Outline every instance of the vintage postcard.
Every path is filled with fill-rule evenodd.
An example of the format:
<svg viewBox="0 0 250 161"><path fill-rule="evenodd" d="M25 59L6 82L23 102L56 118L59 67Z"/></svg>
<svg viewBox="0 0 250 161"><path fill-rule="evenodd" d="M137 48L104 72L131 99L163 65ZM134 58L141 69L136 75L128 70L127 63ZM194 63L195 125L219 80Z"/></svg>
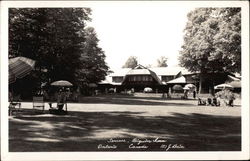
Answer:
<svg viewBox="0 0 250 161"><path fill-rule="evenodd" d="M249 159L249 2L243 1L118 1L1 1L1 160L8 160L177 160L200 160L207 159L212 160L231 159L238 160Z"/></svg>

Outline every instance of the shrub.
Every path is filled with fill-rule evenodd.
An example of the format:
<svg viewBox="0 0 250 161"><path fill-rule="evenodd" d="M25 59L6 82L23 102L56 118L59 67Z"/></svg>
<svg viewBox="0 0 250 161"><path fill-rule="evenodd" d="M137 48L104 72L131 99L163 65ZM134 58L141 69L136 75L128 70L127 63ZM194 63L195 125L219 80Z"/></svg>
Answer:
<svg viewBox="0 0 250 161"><path fill-rule="evenodd" d="M235 94L231 91L226 89L221 91L220 91L215 94L215 96L220 98L223 99L228 100L233 99L234 101L235 97Z"/></svg>

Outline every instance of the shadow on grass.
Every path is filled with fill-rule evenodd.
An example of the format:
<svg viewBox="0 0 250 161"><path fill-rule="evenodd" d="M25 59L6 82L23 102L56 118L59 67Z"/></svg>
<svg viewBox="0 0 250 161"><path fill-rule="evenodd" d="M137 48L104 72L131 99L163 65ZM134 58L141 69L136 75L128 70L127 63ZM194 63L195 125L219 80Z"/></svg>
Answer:
<svg viewBox="0 0 250 161"><path fill-rule="evenodd" d="M173 113L169 116L143 116L144 113L138 112L72 112L68 115L62 116L57 116L48 114L38 115L28 115L28 111L27 114L9 118L9 148L10 152L17 152L36 151L40 152L61 151L148 151L165 151L159 147L163 144L156 143L148 144L148 148L144 149L130 149L128 148L133 138L149 139L162 138L166 140L166 145L182 144L185 148L181 149L170 149L169 151L229 151L241 151L241 117L218 116L199 114L194 113L188 114ZM106 142L111 138L116 139L116 138L125 139L126 143L110 143ZM98 149L99 144L106 145L117 145L115 149L110 148Z"/></svg>
<svg viewBox="0 0 250 161"><path fill-rule="evenodd" d="M185 100L177 101L181 99L176 99L176 102L171 101L170 103L169 100L156 97L150 97L128 96L110 95L104 95L106 96L87 97L82 97L79 102L87 104L89 103L90 104L112 104L131 105L145 105L164 106L185 106L185 107L189 106L193 106L193 104L191 103L190 105L190 102L193 102L195 101L191 99L189 100Z"/></svg>

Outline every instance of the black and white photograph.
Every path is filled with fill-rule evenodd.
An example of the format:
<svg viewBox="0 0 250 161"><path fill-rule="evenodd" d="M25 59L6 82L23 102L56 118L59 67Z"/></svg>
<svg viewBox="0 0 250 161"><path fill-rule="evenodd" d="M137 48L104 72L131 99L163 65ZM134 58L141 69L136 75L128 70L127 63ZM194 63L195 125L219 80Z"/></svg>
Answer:
<svg viewBox="0 0 250 161"><path fill-rule="evenodd" d="M169 1L116 1L38 2L5 1L1 3L1 57L1 143L2 155L7 160L12 160L11 154L19 156L16 160L21 160L22 155L38 153L35 159L40 160L45 158L54 160L52 153L61 152L62 156L70 154L72 160L76 159L73 152L81 153L76 157L83 160L88 158L86 154L91 155L91 159L110 159L106 155L102 158L101 156L110 152L116 156L126 151L127 156L114 158L126 159L141 158L148 160L147 156L151 153L150 160L154 159L154 151L158 154L155 158L162 159L176 158L183 159L180 155L184 152L194 159L199 157L192 157L191 153L211 153L216 155L209 159L220 159L224 157L228 159L249 159L249 18L249 3L245 1L226 1L210 4L203 1ZM57 160L65 160L70 158L58 156Z"/></svg>

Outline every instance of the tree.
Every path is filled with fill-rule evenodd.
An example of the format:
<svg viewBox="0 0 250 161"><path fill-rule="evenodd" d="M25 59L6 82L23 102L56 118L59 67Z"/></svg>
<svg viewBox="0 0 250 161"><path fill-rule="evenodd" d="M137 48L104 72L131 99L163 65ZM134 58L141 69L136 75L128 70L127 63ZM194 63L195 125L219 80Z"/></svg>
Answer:
<svg viewBox="0 0 250 161"><path fill-rule="evenodd" d="M109 71L109 67L107 65L105 61L106 56L105 56L104 52L98 45L99 40L98 39L95 31L93 27L89 27L85 29L85 38L86 40L83 46L83 51L81 54L81 59L80 57L81 63L81 67L78 71L78 78L81 80L85 80L86 83L97 83L105 79L105 77Z"/></svg>
<svg viewBox="0 0 250 161"><path fill-rule="evenodd" d="M200 79L199 92L202 92L202 82L204 81L206 73L214 73L237 72L241 71L240 65L241 66L241 8L198 8L188 14L188 21L185 28L184 43L180 52L180 58L179 56L180 65L186 68L192 72L200 72Z"/></svg>
<svg viewBox="0 0 250 161"><path fill-rule="evenodd" d="M158 59L157 60L157 67L167 67L168 66L167 63L168 58L164 57L166 56L162 56Z"/></svg>
<svg viewBox="0 0 250 161"><path fill-rule="evenodd" d="M96 81L103 79L107 68L108 68L105 63L105 55L101 48L97 47L98 41L97 36L93 33L94 37L91 42L89 37L90 32L87 28L86 22L91 20L89 16L91 15L91 8L11 8L9 11L9 57L24 56L36 60L36 67L39 69L35 75L39 81L51 83L51 82L56 80L65 79L72 82L73 84L78 85L80 81L79 72L82 69L88 70L89 75L93 75L92 71L95 72L96 78L94 79L90 76L86 76L84 81L87 82ZM95 64L95 71L82 65L83 63L88 64ZM87 56L86 60L82 58L84 54ZM86 54L87 45L92 47L88 47L88 54ZM101 74L97 71L102 71ZM92 61L85 61L90 60ZM48 72L41 72L46 71Z"/></svg>
<svg viewBox="0 0 250 161"><path fill-rule="evenodd" d="M130 56L123 66L121 67L124 68L135 68L138 64L138 62L137 57L133 56Z"/></svg>

